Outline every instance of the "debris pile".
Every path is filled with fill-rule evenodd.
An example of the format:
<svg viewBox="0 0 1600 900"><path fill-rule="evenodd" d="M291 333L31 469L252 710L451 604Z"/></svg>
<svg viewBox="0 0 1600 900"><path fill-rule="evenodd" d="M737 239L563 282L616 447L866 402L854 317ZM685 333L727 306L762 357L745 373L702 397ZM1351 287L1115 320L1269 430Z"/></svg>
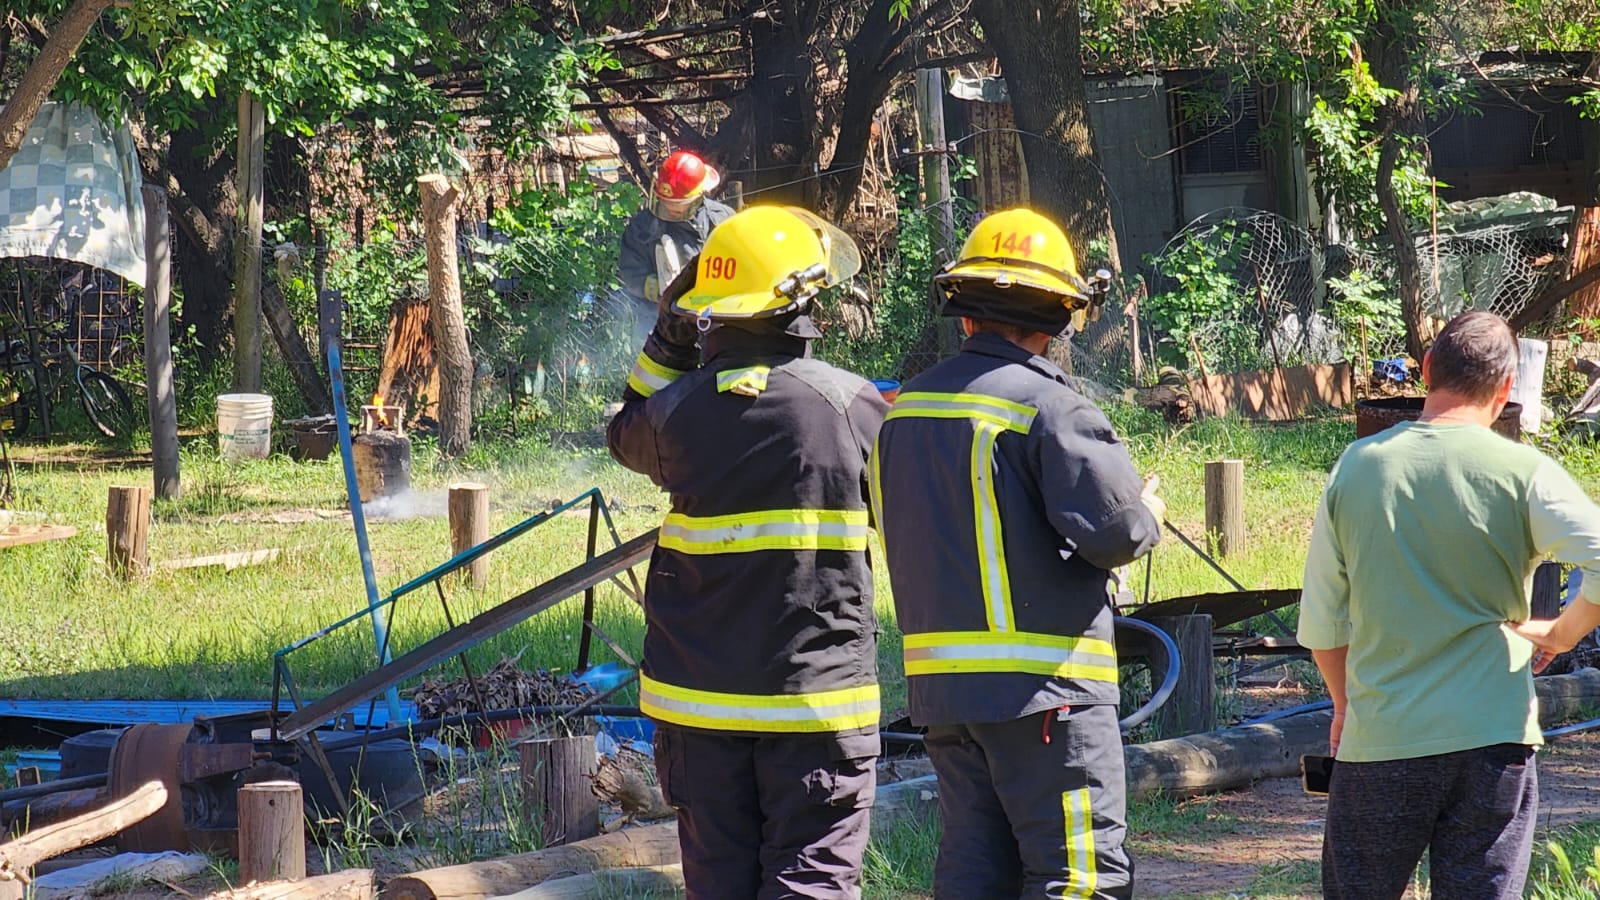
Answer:
<svg viewBox="0 0 1600 900"><path fill-rule="evenodd" d="M427 678L411 695L421 717L431 719L477 712L535 706L568 706L583 703L593 695L589 688L572 680L569 675L557 675L544 670L527 671L519 667L517 658L507 657L473 679L462 677L451 680L440 678Z"/></svg>

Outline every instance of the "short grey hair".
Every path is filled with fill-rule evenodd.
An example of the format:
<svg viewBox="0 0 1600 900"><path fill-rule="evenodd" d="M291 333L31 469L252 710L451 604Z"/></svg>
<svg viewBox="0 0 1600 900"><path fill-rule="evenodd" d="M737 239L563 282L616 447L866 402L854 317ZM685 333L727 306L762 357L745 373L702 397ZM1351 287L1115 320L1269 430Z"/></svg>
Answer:
<svg viewBox="0 0 1600 900"><path fill-rule="evenodd" d="M1453 318L1438 335L1429 352L1429 390L1448 390L1479 402L1491 399L1506 378L1514 376L1519 363L1520 351L1514 332L1501 316L1485 311L1468 311Z"/></svg>

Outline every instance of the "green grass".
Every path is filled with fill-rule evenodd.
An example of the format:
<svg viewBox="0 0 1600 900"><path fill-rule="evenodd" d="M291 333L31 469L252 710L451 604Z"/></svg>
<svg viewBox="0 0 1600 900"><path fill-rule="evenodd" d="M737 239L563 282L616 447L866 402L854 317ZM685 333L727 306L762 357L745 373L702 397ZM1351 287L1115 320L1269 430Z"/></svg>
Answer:
<svg viewBox="0 0 1600 900"><path fill-rule="evenodd" d="M1525 896L1534 900L1588 900L1600 895L1600 821L1583 823L1554 833L1536 847L1530 870L1529 884Z"/></svg>
<svg viewBox="0 0 1600 900"><path fill-rule="evenodd" d="M868 900L891 900L931 893L934 862L942 828L937 812L931 810L924 815L903 814L880 826L876 823L863 862L863 899Z"/></svg>
<svg viewBox="0 0 1600 900"><path fill-rule="evenodd" d="M104 571L104 506L109 485L147 483L148 470L113 452L91 447L22 448L22 455L45 460L19 465L15 509L22 521L48 521L78 526L75 539L0 550L0 613L11 626L0 634L0 696L60 698L265 697L270 689L271 652L362 608L366 599L351 525L341 517L344 484L337 461L295 463L282 456L234 464L216 461L212 437L189 439L183 457L184 498L156 505L150 539L151 561L273 547L284 550L278 562L229 572L214 568L155 573L131 582L117 581ZM1160 475L1172 522L1196 540L1203 540L1203 465L1208 459L1239 458L1246 463L1247 547L1224 563L1248 587L1295 587L1300 580L1312 512L1328 470L1353 433L1350 420L1331 418L1284 426L1253 426L1217 418L1175 429L1137 407L1114 407L1110 412L1140 471ZM658 523L668 501L643 478L614 464L602 450L553 450L531 439L476 446L465 460L443 465L427 443L417 444L412 485L439 500L447 483L469 477L491 484L496 531L597 484L614 504L623 538ZM490 584L481 594L459 587L449 591L457 622L582 561L585 519L568 513L493 556ZM371 541L381 594L449 558L448 527L442 516L371 524ZM563 670L576 660L578 607L573 600L472 651L471 662L482 666L520 652L525 663ZM377 656L370 629L360 622L291 655L291 665L305 693L319 695L369 669ZM1180 543L1169 538L1131 572L1134 592L1154 599L1229 589L1224 580ZM877 566L880 668L887 717L905 711L900 646L885 569ZM445 627L438 597L426 589L402 599L393 613L393 651L402 653ZM618 590L600 588L599 621L631 655L643 637L641 613ZM1583 443L1554 445L1582 481L1600 486L1600 455ZM298 510L323 511L287 525L270 521Z"/></svg>

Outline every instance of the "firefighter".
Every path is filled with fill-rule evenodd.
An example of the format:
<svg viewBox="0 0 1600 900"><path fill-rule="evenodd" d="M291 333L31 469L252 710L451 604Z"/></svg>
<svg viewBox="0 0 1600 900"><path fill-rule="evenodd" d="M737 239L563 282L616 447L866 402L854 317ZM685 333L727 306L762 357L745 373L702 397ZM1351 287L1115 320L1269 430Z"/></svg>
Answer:
<svg viewBox="0 0 1600 900"><path fill-rule="evenodd" d="M618 266L623 293L631 299L630 313L637 324L635 338L641 342L654 322L660 289L673 281L681 269L698 252L713 228L733 215L733 209L708 197L720 183L719 173L698 156L688 151L676 151L667 156L659 167L648 204L630 219L621 238Z"/></svg>
<svg viewBox="0 0 1600 900"><path fill-rule="evenodd" d="M666 490L672 502L647 574L640 707L656 724L656 767L665 798L677 811L685 882L689 898L856 898L876 778L879 712L873 584L867 556L866 460L888 407L869 382L812 358L809 343L820 335L808 314L816 293L854 274L861 260L849 237L801 210L757 205L716 227L695 263L666 290L657 324L639 356L607 438L613 457Z"/></svg>
<svg viewBox="0 0 1600 900"><path fill-rule="evenodd" d="M927 727L926 747L939 781L943 831L934 877L935 898L1131 897L1131 864L1124 849L1125 797L1110 572L1149 551L1158 540L1164 511L1153 481L1144 485L1103 413L1069 387L1064 372L1042 356L1053 335L1066 334L1094 300L1061 229L1027 208L994 213L978 223L956 261L935 276L946 316L959 317L968 336L958 354L913 378L898 396L878 439L871 465L874 503L904 645L911 717Z"/></svg>

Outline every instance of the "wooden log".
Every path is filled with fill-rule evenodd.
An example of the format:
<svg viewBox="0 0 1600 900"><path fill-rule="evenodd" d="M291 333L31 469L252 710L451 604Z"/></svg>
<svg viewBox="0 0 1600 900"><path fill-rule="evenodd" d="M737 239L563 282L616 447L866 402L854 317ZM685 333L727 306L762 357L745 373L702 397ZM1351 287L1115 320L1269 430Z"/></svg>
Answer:
<svg viewBox="0 0 1600 900"><path fill-rule="evenodd" d="M146 282L143 307L144 353L147 386L147 409L150 423L155 497L174 500L181 496L178 435L170 321L170 223L166 190L146 184L142 189L145 217Z"/></svg>
<svg viewBox="0 0 1600 900"><path fill-rule="evenodd" d="M148 568L147 545L152 489L148 487L111 486L109 491L106 521L108 540L107 560L110 571L121 578L144 574Z"/></svg>
<svg viewBox="0 0 1600 900"><path fill-rule="evenodd" d="M652 896L679 896L686 889L681 865L675 865L621 868L554 879L519 892L501 897L494 900L606 900L617 897Z"/></svg>
<svg viewBox="0 0 1600 900"><path fill-rule="evenodd" d="M239 888L207 895L205 900L316 900L323 897L332 900L373 900L376 894L373 869L351 869L291 882L287 881L249 885Z"/></svg>
<svg viewBox="0 0 1600 900"><path fill-rule="evenodd" d="M21 900L29 870L38 862L108 838L152 815L166 804L168 797L166 788L158 782L151 781L141 786L122 799L113 801L100 808L52 825L32 830L24 835L0 844L0 900Z"/></svg>
<svg viewBox="0 0 1600 900"><path fill-rule="evenodd" d="M591 734L528 741L519 745L524 814L545 847L585 840L599 834L599 814L598 799L591 789L591 778L596 764L594 738Z"/></svg>
<svg viewBox="0 0 1600 900"><path fill-rule="evenodd" d="M430 174L418 177L428 265L430 320L440 377L439 416L440 449L446 456L457 457L465 453L470 439L472 362L467 338L457 259L457 190L443 174Z"/></svg>
<svg viewBox="0 0 1600 900"><path fill-rule="evenodd" d="M245 785L238 790L239 834L239 877L246 882L298 881L306 876L303 792L300 783L285 780L259 782Z"/></svg>
<svg viewBox="0 0 1600 900"><path fill-rule="evenodd" d="M673 808L666 803L659 785L647 782L644 776L633 768L622 764L615 757L605 756L600 759L592 780L592 791L600 799L620 807L625 816L644 820L667 818L675 815Z"/></svg>
<svg viewBox="0 0 1600 900"><path fill-rule="evenodd" d="M1267 723L1232 727L1222 730L1124 747L1129 796L1163 793L1183 797L1245 787L1261 779L1298 776L1300 755L1326 753L1331 710L1319 710ZM1600 702L1600 670L1590 668L1568 675L1535 678L1541 727L1546 727L1584 714Z"/></svg>
<svg viewBox="0 0 1600 900"><path fill-rule="evenodd" d="M1204 499L1207 539L1213 555L1223 557L1243 550L1245 541L1243 460L1206 461L1204 468Z"/></svg>
<svg viewBox="0 0 1600 900"><path fill-rule="evenodd" d="M1213 638L1212 616L1202 614L1152 618L1150 622L1168 633L1178 646L1180 659L1178 683L1173 694L1157 712L1155 719L1156 733L1162 737L1172 737L1215 730L1216 724L1214 703ZM1166 675L1166 668L1153 662L1151 674L1152 687L1159 685Z"/></svg>
<svg viewBox="0 0 1600 900"><path fill-rule="evenodd" d="M1536 569L1532 580L1531 603L1531 619L1552 620L1559 617L1563 582L1561 565L1553 562L1543 562Z"/></svg>
<svg viewBox="0 0 1600 900"><path fill-rule="evenodd" d="M515 893L553 878L606 869L668 865L680 862L676 821L617 831L617 832L538 851L419 872L394 878L384 886L385 900L481 900Z"/></svg>
<svg viewBox="0 0 1600 900"><path fill-rule="evenodd" d="M103 806L111 798L106 788L83 788L74 790L59 791L31 798L7 801L0 808L0 825L9 830L14 826L19 829L32 829L51 824L89 812Z"/></svg>
<svg viewBox="0 0 1600 900"><path fill-rule="evenodd" d="M448 489L448 517L452 554L458 554L488 540L490 536L489 488L481 483L464 482L450 485ZM476 559L460 572L463 580L469 579L474 589L483 590L487 584L489 573L489 560L487 554Z"/></svg>

